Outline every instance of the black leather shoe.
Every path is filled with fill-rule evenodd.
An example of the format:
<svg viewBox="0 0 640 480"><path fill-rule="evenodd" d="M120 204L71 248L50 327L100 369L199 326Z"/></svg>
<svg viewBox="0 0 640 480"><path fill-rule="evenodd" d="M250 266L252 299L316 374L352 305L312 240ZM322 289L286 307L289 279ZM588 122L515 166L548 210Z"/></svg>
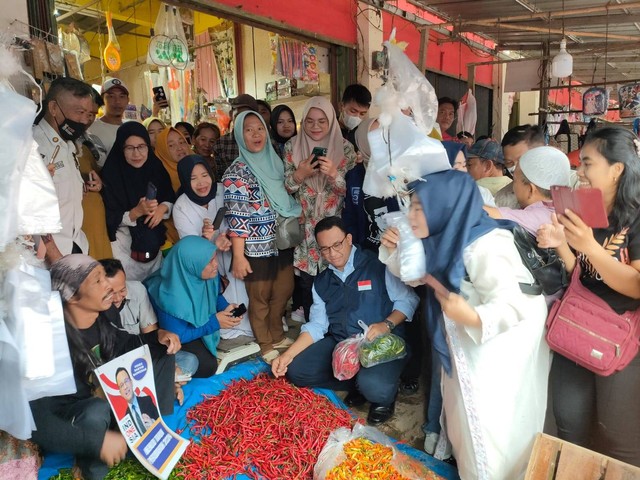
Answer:
<svg viewBox="0 0 640 480"><path fill-rule="evenodd" d="M384 405L373 403L370 405L369 412L367 418L367 422L372 425L378 425L383 423L390 419L393 415L395 410L395 401L390 405Z"/></svg>
<svg viewBox="0 0 640 480"><path fill-rule="evenodd" d="M366 399L360 392L356 390L348 393L343 402L349 407L358 407L363 405L366 403Z"/></svg>

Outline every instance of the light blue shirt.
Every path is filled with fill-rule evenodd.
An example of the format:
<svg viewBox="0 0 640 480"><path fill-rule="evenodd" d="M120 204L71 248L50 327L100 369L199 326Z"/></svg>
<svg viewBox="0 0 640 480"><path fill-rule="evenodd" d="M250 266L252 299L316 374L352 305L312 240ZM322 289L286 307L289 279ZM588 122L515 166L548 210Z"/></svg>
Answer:
<svg viewBox="0 0 640 480"><path fill-rule="evenodd" d="M402 313L407 317L407 321L411 321L418 304L419 299L412 289L403 283L385 268L385 283L389 298L393 303L393 309ZM326 311L325 303L317 293L314 285L312 288L313 304L310 310L309 322L305 324L301 327L301 332L307 332L312 338L314 342L321 340L328 331L329 325L329 321ZM342 271L329 264L329 268L344 283L348 276L355 271L354 264L354 258L357 247L353 245L351 251L349 258Z"/></svg>

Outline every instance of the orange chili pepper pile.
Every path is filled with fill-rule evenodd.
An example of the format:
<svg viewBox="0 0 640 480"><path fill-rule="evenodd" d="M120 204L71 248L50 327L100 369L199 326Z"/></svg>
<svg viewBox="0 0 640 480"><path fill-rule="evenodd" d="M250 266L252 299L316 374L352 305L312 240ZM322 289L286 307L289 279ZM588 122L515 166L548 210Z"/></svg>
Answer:
<svg viewBox="0 0 640 480"><path fill-rule="evenodd" d="M376 443L364 438L357 438L344 444L343 449L347 458L340 464L330 470L324 480L408 480L407 478L399 474L391 464L393 456L393 452L392 448Z"/></svg>
<svg viewBox="0 0 640 480"><path fill-rule="evenodd" d="M195 439L185 452L177 469L179 477L188 480L216 479L220 480L243 473L252 479L310 479L313 475L313 467L331 431L340 427L351 427L352 419L349 413L335 406L326 398L306 388L298 388L282 379L273 379L264 373L250 380L243 379L232 382L217 396L205 396L205 400L188 411L189 428Z"/></svg>

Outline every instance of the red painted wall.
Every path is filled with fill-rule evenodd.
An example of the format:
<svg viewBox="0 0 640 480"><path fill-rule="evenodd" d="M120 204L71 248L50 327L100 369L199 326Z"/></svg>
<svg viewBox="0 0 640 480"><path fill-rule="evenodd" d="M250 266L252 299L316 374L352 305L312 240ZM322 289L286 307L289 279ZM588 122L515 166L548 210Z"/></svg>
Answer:
<svg viewBox="0 0 640 480"><path fill-rule="evenodd" d="M355 2L343 0L316 0L306 1L284 0L215 0L215 3L237 8L245 12L282 22L284 28L288 25L344 42L356 45L357 41L355 18L357 12Z"/></svg>
<svg viewBox="0 0 640 480"><path fill-rule="evenodd" d="M426 65L428 69L444 73L463 80L467 80L467 63L473 63L490 61L495 60L491 55L481 56L477 54L468 47L458 42L449 42L438 45L437 40L445 37L432 31L429 40ZM402 18L385 12L383 16L383 32L384 40L388 39L394 25L396 29L396 38L399 42L403 41L409 43L405 51L408 57L415 63L419 63L420 33L412 23ZM492 86L493 65L476 66L475 77L476 83Z"/></svg>

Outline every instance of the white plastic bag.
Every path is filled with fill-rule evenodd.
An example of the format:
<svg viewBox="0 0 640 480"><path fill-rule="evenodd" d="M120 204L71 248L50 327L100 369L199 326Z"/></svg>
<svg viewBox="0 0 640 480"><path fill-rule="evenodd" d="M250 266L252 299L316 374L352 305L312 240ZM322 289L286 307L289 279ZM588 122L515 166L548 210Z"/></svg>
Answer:
<svg viewBox="0 0 640 480"><path fill-rule="evenodd" d="M367 194L381 198L387 198L406 193L407 189L407 184L419 179L423 176L432 173L447 170L451 168L446 151L440 141L426 136L422 133L409 117L401 113L399 109L394 113L389 113L389 124L369 132L368 139L371 151L371 157L368 165L363 184L363 191ZM408 207L408 197L404 198Z"/></svg>
<svg viewBox="0 0 640 480"><path fill-rule="evenodd" d="M467 93L460 101L458 110L457 131L458 132L466 131L474 135L477 121L477 104L476 99L470 88Z"/></svg>
<svg viewBox="0 0 640 480"><path fill-rule="evenodd" d="M405 213L401 212L392 212L385 215L385 219L389 225L397 228L399 232L400 240L397 247L400 266L400 279L405 283L411 282L421 279L426 273L426 255L421 240L414 235L409 223L408 219Z"/></svg>
<svg viewBox="0 0 640 480"><path fill-rule="evenodd" d="M18 206L18 235L58 233L62 229L58 199L51 175L44 164L38 151L36 142L31 140L31 149L21 179Z"/></svg>
<svg viewBox="0 0 640 480"><path fill-rule="evenodd" d="M51 292L49 271L29 265L23 262L19 267L12 270L7 274L4 291L8 304L8 318L9 326L21 354L21 365L20 370L23 380L22 385L29 401L43 397L74 393L76 389L66 334L61 299L58 291Z"/></svg>
<svg viewBox="0 0 640 480"><path fill-rule="evenodd" d="M8 81L9 74L16 74L22 69L11 52L4 47L0 46L0 60L3 64L0 68L0 160L0 203L2 210L0 217L0 252L10 242L14 240L18 233L18 198L21 187L20 177L22 176L33 140L31 126L36 116L36 106L33 101L15 92Z"/></svg>
<svg viewBox="0 0 640 480"><path fill-rule="evenodd" d="M409 480L435 480L440 478L417 460L412 458L405 454L398 451L387 436L375 428L357 423L352 430L342 427L333 431L330 435L322 450L314 467L314 480L326 480L331 470L339 465L348 458L343 447L352 440L363 438L375 444L380 444L390 449L392 456L390 463L394 470ZM379 478L374 472L370 478Z"/></svg>

